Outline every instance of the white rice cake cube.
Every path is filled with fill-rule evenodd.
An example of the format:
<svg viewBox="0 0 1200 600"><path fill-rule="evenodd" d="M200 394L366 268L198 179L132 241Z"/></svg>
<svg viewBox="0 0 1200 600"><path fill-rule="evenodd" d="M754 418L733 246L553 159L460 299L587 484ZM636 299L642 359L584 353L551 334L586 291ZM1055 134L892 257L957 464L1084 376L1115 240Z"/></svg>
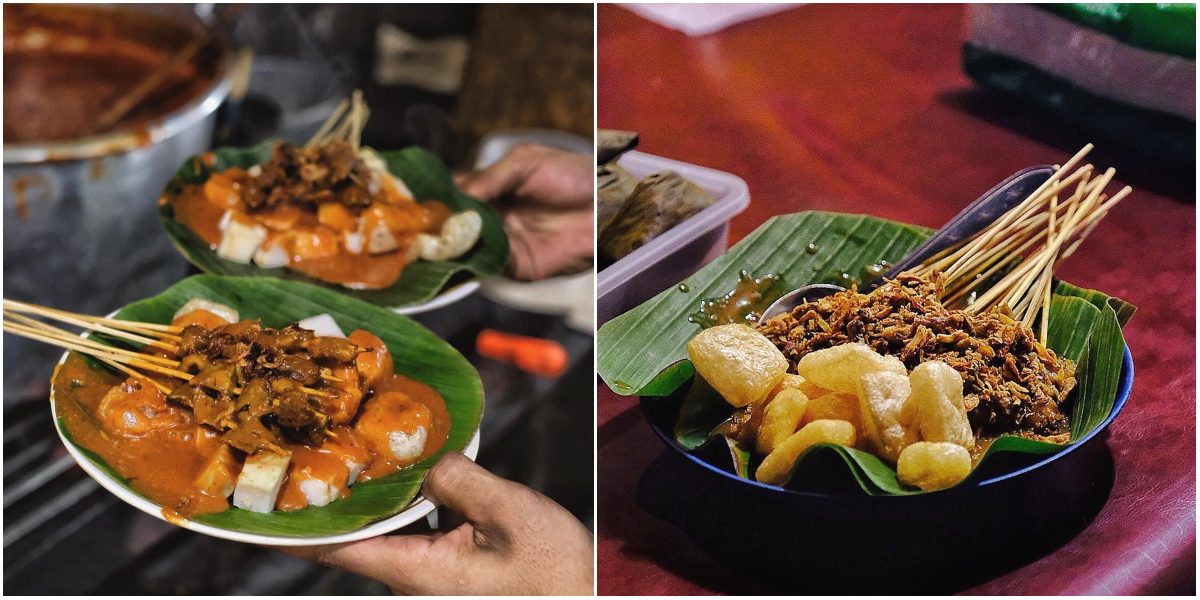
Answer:
<svg viewBox="0 0 1200 600"><path fill-rule="evenodd" d="M196 487L209 495L224 498L228 498L235 490L235 476L236 460L230 448L223 443L207 464L195 481Z"/></svg>
<svg viewBox="0 0 1200 600"><path fill-rule="evenodd" d="M419 425L411 435L402 431L391 431L388 435L389 446L395 458L403 462L414 461L424 452L427 439L427 432L425 428Z"/></svg>
<svg viewBox="0 0 1200 600"><path fill-rule="evenodd" d="M259 225L245 225L234 218L224 232L216 251L219 256L228 260L248 265L268 235L267 229Z"/></svg>
<svg viewBox="0 0 1200 600"><path fill-rule="evenodd" d="M273 510L279 492L286 477L291 454L279 454L268 451L260 451L247 458L234 490L233 503L236 507L259 513L268 513Z"/></svg>
<svg viewBox="0 0 1200 600"><path fill-rule="evenodd" d="M299 327L313 331L316 336L321 337L329 337L346 338L345 334L338 325L332 316L327 313L323 313L315 316L309 317L298 322Z"/></svg>
<svg viewBox="0 0 1200 600"><path fill-rule="evenodd" d="M214 302L201 298L192 298L174 313L172 320L177 319L184 315L200 310L205 310L230 323L235 323L239 321L239 314L237 310L226 305Z"/></svg>

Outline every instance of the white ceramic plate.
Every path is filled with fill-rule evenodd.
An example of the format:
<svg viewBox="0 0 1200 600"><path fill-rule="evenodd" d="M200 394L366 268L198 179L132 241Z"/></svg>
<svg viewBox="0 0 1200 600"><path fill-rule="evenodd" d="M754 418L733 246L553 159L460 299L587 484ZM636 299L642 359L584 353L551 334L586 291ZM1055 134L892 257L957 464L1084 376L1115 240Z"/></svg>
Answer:
<svg viewBox="0 0 1200 600"><path fill-rule="evenodd" d="M437 507L419 494L408 507L396 515L368 524L358 530L342 534L311 537L296 537L264 535L225 529L195 522L187 519L175 518L168 519L163 512L164 507L153 502L128 489L93 463L64 435L57 417L55 403L51 402L52 415L57 433L71 455L81 468L106 489L129 504L142 511L157 518L187 529L215 537L234 541L264 545L287 546L307 546L349 542L370 538L397 530L424 518ZM463 453L473 461L477 456L479 445L479 430L477 429ZM57 364L61 365L66 360L68 353L64 352ZM54 392L52 383L50 393L53 398ZM107 316L112 317L117 313L113 312Z"/></svg>
<svg viewBox="0 0 1200 600"><path fill-rule="evenodd" d="M480 288L480 280L474 279L452 287L444 291L427 302L418 304L392 308L393 312L403 315L411 315L439 309L464 299Z"/></svg>

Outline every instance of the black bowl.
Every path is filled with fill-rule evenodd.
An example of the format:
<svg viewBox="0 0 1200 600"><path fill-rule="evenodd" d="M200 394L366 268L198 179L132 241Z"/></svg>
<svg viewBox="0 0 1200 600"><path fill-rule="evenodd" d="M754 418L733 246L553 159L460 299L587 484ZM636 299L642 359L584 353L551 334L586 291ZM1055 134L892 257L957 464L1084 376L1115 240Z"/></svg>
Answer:
<svg viewBox="0 0 1200 600"><path fill-rule="evenodd" d="M672 396L640 398L645 419L669 448L639 480L638 503L648 511L684 530L704 551L747 579L780 589L812 591L948 592L981 582L1049 553L1082 530L1102 507L1112 486L1112 459L1106 444L1108 426L1124 407L1133 385L1133 361L1126 347L1117 398L1108 418L1088 435L1051 455L994 453L966 482L948 490L908 496L871 496L862 491L836 452L819 449L808 456L787 488L742 479L733 473L727 450L719 440L691 453L674 440L673 429L686 386Z"/></svg>

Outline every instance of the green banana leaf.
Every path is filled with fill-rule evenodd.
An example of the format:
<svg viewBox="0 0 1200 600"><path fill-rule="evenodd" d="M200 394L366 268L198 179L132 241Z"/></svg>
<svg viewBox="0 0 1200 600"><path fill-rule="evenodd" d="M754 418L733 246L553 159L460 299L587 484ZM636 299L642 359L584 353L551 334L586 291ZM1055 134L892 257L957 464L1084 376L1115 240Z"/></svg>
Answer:
<svg viewBox="0 0 1200 600"><path fill-rule="evenodd" d="M781 278L776 294L811 283L858 283L873 277L881 261L895 263L930 235L931 230L867 216L819 212L807 212L773 217L723 255L682 282L602 326L597 333L598 373L611 389L622 395L669 396L695 374L686 354L686 343L700 328L687 320L704 299L722 296L735 286L742 269L755 275L774 274ZM1077 440L1100 424L1111 412L1119 382L1125 345L1120 329L1137 308L1119 299L1061 282L1055 286L1049 321L1048 345L1059 354L1078 362L1077 387L1072 400L1072 440ZM714 441L712 430L730 415L732 408L696 377L683 398L675 430L676 442L690 451ZM867 494L920 494L898 483L894 468L869 453L834 445L821 445L807 452L798 465L814 452L836 452ZM1006 435L995 441L982 461L999 452L1043 454L1059 451L1063 446Z"/></svg>
<svg viewBox="0 0 1200 600"><path fill-rule="evenodd" d="M746 478L750 478L750 470L751 455L750 451L741 444L729 437L724 438L729 449L734 466L734 471L739 477Z"/></svg>
<svg viewBox="0 0 1200 600"><path fill-rule="evenodd" d="M350 496L321 507L261 514L235 508L193 517L194 521L238 532L294 537L313 537L346 533L400 512L413 501L428 470L444 453L464 451L479 425L483 408L483 392L480 377L468 361L449 344L409 318L323 288L302 283L263 278L196 275L179 282L158 295L129 305L119 311L118 318L169 324L175 311L190 299L199 297L232 306L245 318L261 320L266 326L277 327L317 314L329 313L343 330L366 329L383 339L393 356L396 372L433 386L445 400L453 424L446 444L435 455L389 476L353 485ZM97 454L76 445L95 465L130 490L138 493ZM61 417L56 424L65 439L75 442ZM72 394L71 386L55 386L54 394ZM93 338L110 343L99 335ZM93 362L94 368L104 368Z"/></svg>
<svg viewBox="0 0 1200 600"><path fill-rule="evenodd" d="M499 216L492 208L462 193L454 184L448 169L435 155L421 148L412 147L399 151L379 153L391 173L402 179L419 200L439 200L456 212L473 209L483 218L481 238L472 250L455 260L434 262L419 260L407 266L398 281L389 288L378 290L355 290L321 281L287 268L263 268L253 264L242 264L220 258L206 242L188 228L174 220L172 206L160 202L159 212L162 224L173 243L190 262L204 272L223 275L266 276L320 285L380 306L397 307L426 302L436 296L448 283L472 276L481 277L497 274L503 269L508 256L508 241ZM211 167L196 156L185 162L168 185L165 194L177 193L183 185L203 183L211 173L234 167L246 168L264 162L269 158L274 142L270 141L251 148L221 148L214 150Z"/></svg>

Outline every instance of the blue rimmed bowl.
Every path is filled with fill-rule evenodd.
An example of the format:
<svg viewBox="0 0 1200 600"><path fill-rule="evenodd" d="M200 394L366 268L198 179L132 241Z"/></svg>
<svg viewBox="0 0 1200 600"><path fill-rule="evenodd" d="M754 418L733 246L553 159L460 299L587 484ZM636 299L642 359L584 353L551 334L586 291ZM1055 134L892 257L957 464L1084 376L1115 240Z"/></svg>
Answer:
<svg viewBox="0 0 1200 600"><path fill-rule="evenodd" d="M994 452L965 483L944 491L906 496L872 496L863 492L835 452L818 449L805 459L789 487L772 486L740 478L734 473L725 444L710 443L692 452L675 442L673 430L687 385L669 397L642 397L640 403L648 423L669 449L643 473L638 489L639 506L684 530L698 546L732 570L771 588L810 592L948 592L978 583L1041 557L1073 537L1091 521L1107 499L1113 481L1113 462L1106 443L1108 427L1125 406L1133 386L1134 362L1126 346L1116 400L1106 420L1082 438L1047 456Z"/></svg>

